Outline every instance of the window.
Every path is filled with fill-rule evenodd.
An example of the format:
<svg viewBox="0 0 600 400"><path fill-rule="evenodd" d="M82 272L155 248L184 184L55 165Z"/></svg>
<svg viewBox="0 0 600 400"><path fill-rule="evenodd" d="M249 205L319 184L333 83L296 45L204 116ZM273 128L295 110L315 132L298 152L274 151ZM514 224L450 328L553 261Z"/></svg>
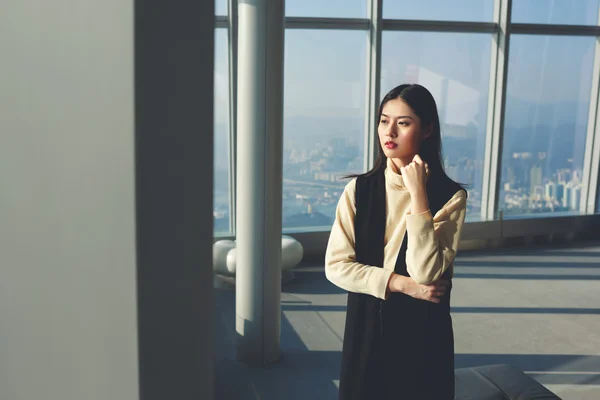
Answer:
<svg viewBox="0 0 600 400"><path fill-rule="evenodd" d="M512 23L519 23L556 24L581 25L597 25L600 0L579 0L575 1L571 0L514 0L512 3Z"/></svg>
<svg viewBox="0 0 600 400"><path fill-rule="evenodd" d="M481 209L483 177L482 175L484 159L487 116L489 78L492 36L485 34L402 32L383 32L382 49L381 98L395 86L405 83L418 83L429 89L436 101L440 118L442 136L443 160L447 174L459 183L466 184L469 193L467 212L467 220L472 221L481 220Z"/></svg>
<svg viewBox="0 0 600 400"><path fill-rule="evenodd" d="M317 17L340 18L367 18L367 0L286 0L286 16L301 17Z"/></svg>
<svg viewBox="0 0 600 400"><path fill-rule="evenodd" d="M511 40L508 74L504 133L502 149L502 160L499 205L505 216L516 216L535 213L569 213L578 212L581 198L583 161L587 129L595 41L595 37L582 37L514 35Z"/></svg>
<svg viewBox="0 0 600 400"><path fill-rule="evenodd" d="M383 19L390 19L432 20L449 21L486 22L492 22L494 2L493 0L459 0L453 1L447 0L443 1L437 0L383 0Z"/></svg>
<svg viewBox="0 0 600 400"><path fill-rule="evenodd" d="M227 4L228 0L215 0L215 15L220 15L218 16L227 15L228 13L227 8L228 8Z"/></svg>
<svg viewBox="0 0 600 400"><path fill-rule="evenodd" d="M214 233L226 233L230 231L229 227L230 215L229 184L229 87L228 60L228 46L227 29L215 29L215 66L214 79L215 83L214 94L214 187L213 193L214 197Z"/></svg>
<svg viewBox="0 0 600 400"><path fill-rule="evenodd" d="M284 86L283 221L283 228L292 228L321 226L330 229L334 219L336 206L347 180L339 179L345 175L363 171L364 150L365 108L366 32L359 31L307 30L286 30Z"/></svg>

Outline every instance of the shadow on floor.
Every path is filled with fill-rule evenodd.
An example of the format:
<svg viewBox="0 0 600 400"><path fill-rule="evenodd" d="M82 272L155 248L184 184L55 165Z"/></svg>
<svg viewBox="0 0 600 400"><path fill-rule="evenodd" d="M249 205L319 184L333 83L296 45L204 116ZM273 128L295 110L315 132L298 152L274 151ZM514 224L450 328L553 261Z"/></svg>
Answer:
<svg viewBox="0 0 600 400"><path fill-rule="evenodd" d="M453 278L474 279L501 279L524 280L580 280L584 281L595 280L600 280L600 275L566 274L544 275L546 274L503 274L493 273L489 274L487 273L483 274L475 273L464 273L456 272Z"/></svg>
<svg viewBox="0 0 600 400"><path fill-rule="evenodd" d="M481 261L465 259L461 259L458 255L455 264L456 268L464 267L499 268L541 268L545 269L552 268L600 268L600 254L598 257L598 261L572 262L552 262L544 261L546 262L524 261Z"/></svg>
<svg viewBox="0 0 600 400"><path fill-rule="evenodd" d="M336 399L338 391L334 381L338 380L342 353L334 351L309 351L283 314L281 318L281 345L282 355L280 361L264 368L250 367L236 361L235 298L235 290L215 289L216 358L215 368L216 378L216 399L245 400L249 399L272 400Z"/></svg>
<svg viewBox="0 0 600 400"><path fill-rule="evenodd" d="M320 271L312 271L294 270L294 279L290 282L283 286L282 291L289 292L297 294L344 294L348 293L327 280L324 268Z"/></svg>
<svg viewBox="0 0 600 400"><path fill-rule="evenodd" d="M600 384L600 356L590 355L554 355L524 354L455 354L455 368L475 367L483 365L502 364L510 364L526 372L535 379L543 384L574 384L579 385Z"/></svg>
<svg viewBox="0 0 600 400"><path fill-rule="evenodd" d="M502 314L559 314L582 315L600 315L600 309L596 308L550 308L528 307L521 308L515 307L452 307L450 311L454 314L463 313L479 313ZM282 302L282 311L303 311L326 312L346 312L346 306L340 305L313 305L308 302L304 303L292 303Z"/></svg>

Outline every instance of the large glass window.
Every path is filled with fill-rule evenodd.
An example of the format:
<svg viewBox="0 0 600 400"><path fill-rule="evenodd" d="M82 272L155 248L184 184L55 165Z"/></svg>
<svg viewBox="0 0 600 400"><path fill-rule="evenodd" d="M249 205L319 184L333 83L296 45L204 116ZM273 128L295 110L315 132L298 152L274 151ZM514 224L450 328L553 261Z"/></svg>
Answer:
<svg viewBox="0 0 600 400"><path fill-rule="evenodd" d="M287 30L286 35L285 55L283 187L283 228L293 228L322 226L329 229L334 220L336 206L347 180L341 179L345 174L363 172L364 150L365 108L366 32L359 31L307 30Z"/></svg>
<svg viewBox="0 0 600 400"><path fill-rule="evenodd" d="M595 38L591 37L514 35L511 40L508 75L499 205L505 216L518 216L535 213L571 213L578 212L581 198L583 161L587 129L594 54Z"/></svg>
<svg viewBox="0 0 600 400"><path fill-rule="evenodd" d="M438 0L383 0L383 18L388 19L436 20L445 21L492 22L493 14L494 0L458 0L454 1L446 0L442 1Z"/></svg>
<svg viewBox="0 0 600 400"><path fill-rule="evenodd" d="M214 106L214 200L214 233L225 233L229 232L230 209L229 190L229 96L228 55L228 46L227 29L215 29L215 35Z"/></svg>
<svg viewBox="0 0 600 400"><path fill-rule="evenodd" d="M469 192L467 214L467 219L473 221L481 219L481 198L483 179L482 173L484 157L489 85L489 78L492 36L485 34L400 32L384 32L382 46L381 97L394 87L404 83L418 83L428 88L435 98L440 116L443 152L443 160L447 174L456 181L466 185Z"/></svg>
<svg viewBox="0 0 600 400"><path fill-rule="evenodd" d="M367 18L367 0L286 0L286 16L303 17L316 17L339 18Z"/></svg>
<svg viewBox="0 0 600 400"><path fill-rule="evenodd" d="M228 0L215 0L215 15L226 15L228 14L227 9L227 4Z"/></svg>
<svg viewBox="0 0 600 400"><path fill-rule="evenodd" d="M519 23L556 24L581 25L596 25L598 22L598 13L600 0L514 0L512 3L512 23Z"/></svg>

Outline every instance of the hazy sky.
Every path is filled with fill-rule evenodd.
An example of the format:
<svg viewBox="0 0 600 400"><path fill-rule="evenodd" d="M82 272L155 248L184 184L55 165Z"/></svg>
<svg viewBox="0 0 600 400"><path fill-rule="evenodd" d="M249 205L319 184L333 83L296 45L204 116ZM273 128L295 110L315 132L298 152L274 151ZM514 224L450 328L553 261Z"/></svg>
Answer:
<svg viewBox="0 0 600 400"><path fill-rule="evenodd" d="M493 0L383 0L383 18L392 19L412 19L474 21L480 22L493 21ZM598 0L513 0L513 22L528 23L573 24L596 25L598 17ZM286 16L321 17L358 18L367 18L367 0L286 0ZM227 0L216 0L216 15L227 15Z"/></svg>
<svg viewBox="0 0 600 400"><path fill-rule="evenodd" d="M399 83L418 82L429 88L437 101L442 123L463 126L477 126L478 143L484 141L487 118L491 52L494 38L489 34L384 31L382 39L381 96ZM358 141L363 140L365 107L367 31L305 30L287 29L285 45L285 63L284 110L287 136L285 142L291 145L289 132L305 132L302 127L292 125L300 118L338 118L341 122L340 130L354 135ZM511 35L507 97L512 103L507 105L506 126L575 124L586 126L595 44L595 37ZM493 20L493 0L384 0L383 18L463 20L484 22ZM596 24L600 0L577 0L577 7L573 7L573 0L513 0L513 22L531 23ZM366 0L286 0L286 16L367 18ZM215 114L217 124L227 124L228 115L227 30L216 29ZM543 105L575 103L576 107L553 107L556 111L550 120L544 112L531 112L530 108L519 106L528 102ZM318 123L308 134L326 135L336 133L330 124L320 132ZM226 0L217 0L217 14L226 14ZM218 138L219 148L226 154L224 138Z"/></svg>
<svg viewBox="0 0 600 400"><path fill-rule="evenodd" d="M414 32L384 32L382 47L382 95L397 84L409 81L417 81L430 88L439 104L456 123L479 119L486 113L487 105L483 103L488 94L492 34L476 34ZM362 31L303 30L287 30L285 47L285 116L353 116L364 111L367 32ZM525 100L541 102L572 101L587 101L588 91L584 89L591 83L591 68L593 61L594 38L583 37L558 37L513 35L509 69L510 95ZM491 21L493 17L493 0L384 0L384 18L437 19L473 21ZM599 0L577 0L578 6L573 8L573 0L514 0L513 5L513 22L579 24L596 24ZM291 16L367 18L366 0L286 0L286 15ZM227 61L227 34L225 29L217 29L216 40L215 98L217 123L226 123L228 90ZM216 0L217 14L226 14L226 0Z"/></svg>

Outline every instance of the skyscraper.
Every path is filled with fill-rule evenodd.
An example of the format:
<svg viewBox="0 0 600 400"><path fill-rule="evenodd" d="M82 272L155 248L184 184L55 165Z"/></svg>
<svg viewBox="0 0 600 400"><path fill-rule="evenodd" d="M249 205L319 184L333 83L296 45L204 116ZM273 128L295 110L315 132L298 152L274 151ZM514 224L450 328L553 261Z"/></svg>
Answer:
<svg viewBox="0 0 600 400"><path fill-rule="evenodd" d="M571 204L572 190L572 186L570 183L564 186L564 195L562 199L562 203L563 207L568 208L569 208Z"/></svg>
<svg viewBox="0 0 600 400"><path fill-rule="evenodd" d="M555 182L551 181L545 185L545 195L547 199L556 199L557 197L557 186Z"/></svg>
<svg viewBox="0 0 600 400"><path fill-rule="evenodd" d="M542 184L542 170L541 166L537 165L535 165L531 168L530 175L530 194L533 195L536 186L541 186Z"/></svg>
<svg viewBox="0 0 600 400"><path fill-rule="evenodd" d="M582 186L578 185L572 187L571 192L572 193L570 201L570 209L573 210L578 210L581 197L581 187Z"/></svg>

